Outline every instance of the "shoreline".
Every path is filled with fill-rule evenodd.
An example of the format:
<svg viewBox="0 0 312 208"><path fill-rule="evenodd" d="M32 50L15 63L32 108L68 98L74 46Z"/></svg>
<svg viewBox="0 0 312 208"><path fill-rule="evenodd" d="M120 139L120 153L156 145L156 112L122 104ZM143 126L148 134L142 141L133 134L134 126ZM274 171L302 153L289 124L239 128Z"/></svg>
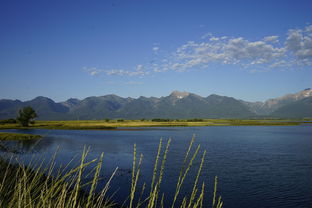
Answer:
<svg viewBox="0 0 312 208"><path fill-rule="evenodd" d="M201 121L196 121L176 120L168 121L132 120L122 120L124 121L112 120L108 121L102 120L95 120L73 121L36 121L36 123L31 125L28 127L22 127L17 124L4 124L0 125L0 130L11 129L52 129L75 130L98 130L127 131L132 131L137 130L132 128L151 127L189 127L212 126L295 126L305 124L312 124L312 120L294 120L286 119L282 120L266 119L259 119L255 120L249 119L204 119Z"/></svg>

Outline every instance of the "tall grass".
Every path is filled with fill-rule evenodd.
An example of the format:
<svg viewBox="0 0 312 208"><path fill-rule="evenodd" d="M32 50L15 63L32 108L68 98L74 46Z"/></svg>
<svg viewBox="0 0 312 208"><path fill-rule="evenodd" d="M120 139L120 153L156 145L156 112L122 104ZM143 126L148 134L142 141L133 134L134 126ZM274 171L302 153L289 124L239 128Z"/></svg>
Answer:
<svg viewBox="0 0 312 208"><path fill-rule="evenodd" d="M138 156L136 145L134 145L134 149L131 180L131 185L128 198L123 204L118 204L114 203L108 193L111 183L116 173L117 167L100 191L95 191L101 178L100 177L104 154L102 154L99 158L87 161L87 157L90 149L85 148L82 153L80 160L80 164L75 168L69 169L69 166L57 169L55 163L56 153L50 160L46 167L43 160L36 165L32 164L27 167L20 162L12 162L13 157L8 161L0 160L0 207L17 208L79 208L127 207L132 208L146 207L148 208L165 207L172 207L193 208L202 207L207 204L211 199L205 197L205 191L206 187L204 183L199 184L199 180L204 163L206 152L205 150L202 155L193 182L193 186L189 195L181 196L181 189L192 168L195 159L199 154L200 145L196 146L193 152L194 140L193 137L184 157L183 162L177 181L175 193L173 199L161 192L161 188L164 174L166 169L166 164L171 140L170 138L164 146L162 138L160 141L155 159L151 181L140 186L138 185L140 181L141 167L143 160L143 155ZM215 177L214 187L211 208L221 208L223 205L222 198L217 196L217 177ZM92 176L92 180L83 183L84 175ZM86 168L92 164L95 165L91 172L86 173ZM172 203L168 206L168 202Z"/></svg>

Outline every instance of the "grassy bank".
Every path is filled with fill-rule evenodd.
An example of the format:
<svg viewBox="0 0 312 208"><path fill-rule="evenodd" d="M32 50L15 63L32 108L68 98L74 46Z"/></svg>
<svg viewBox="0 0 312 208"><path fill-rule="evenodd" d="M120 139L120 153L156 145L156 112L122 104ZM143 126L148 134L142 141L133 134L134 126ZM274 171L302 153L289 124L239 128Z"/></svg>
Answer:
<svg viewBox="0 0 312 208"><path fill-rule="evenodd" d="M27 134L17 133L1 132L0 133L0 140L25 140L38 139L43 138L39 135Z"/></svg>
<svg viewBox="0 0 312 208"><path fill-rule="evenodd" d="M208 126L283 126L298 125L307 121L289 120L265 119L206 119L200 119L196 121L188 120L177 120L163 121L141 120L120 120L93 120L71 121L38 121L37 120L35 124L31 124L28 128L58 129L69 129L92 130L115 130L116 128L139 127L169 127ZM25 129L25 127L22 127L18 124L0 124L0 129Z"/></svg>
<svg viewBox="0 0 312 208"><path fill-rule="evenodd" d="M134 208L145 207L149 208L164 207L164 202L170 202L172 207L199 208L204 206L204 201L213 201L208 207L217 208L221 208L223 204L221 197L217 197L217 176L213 185L209 188L214 191L210 199L206 199L205 192L207 188L200 176L204 163L206 152L205 150L202 155L199 154L200 146L193 147L194 139L192 139L184 157L180 157L183 162L177 181L176 187L173 198L168 199L168 196L161 192L161 186L163 186L163 177L166 167L167 155L171 141L170 138L166 144L160 140L157 153L155 157L154 168L152 173L152 180L139 187L141 175L141 167L143 160L143 155L138 156L135 144L134 149L132 169L129 180L131 183L129 189L129 195L122 205L114 204L109 196L107 195L110 184L116 174L117 168L113 173L111 177L105 181L105 184L99 192L95 192L100 180L104 180L100 176L103 159L103 153L99 158L87 160L89 149L84 150L78 166L70 169L66 166L58 169L56 175L52 173L57 166L54 162L56 157L55 154L51 159L47 167L43 167L43 163L39 161L38 165L32 164L30 169L20 163L14 164L7 160L0 159L0 207L12 207L34 208L38 207L61 208L75 208L80 207L89 208L124 207ZM193 178L193 181L190 193L185 196L181 194L181 189L184 185L185 178ZM92 164L96 164L91 172L86 173L85 168ZM189 174L192 168L196 168L197 172L194 176ZM199 157L200 163L195 165L194 160ZM88 187L87 191L82 187ZM88 182L83 182L86 178Z"/></svg>

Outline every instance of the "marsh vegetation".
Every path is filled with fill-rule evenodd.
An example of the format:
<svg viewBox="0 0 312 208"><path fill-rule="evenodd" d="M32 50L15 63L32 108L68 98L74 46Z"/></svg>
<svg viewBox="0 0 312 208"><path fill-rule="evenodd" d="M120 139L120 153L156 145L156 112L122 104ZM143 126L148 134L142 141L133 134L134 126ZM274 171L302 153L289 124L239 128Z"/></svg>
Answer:
<svg viewBox="0 0 312 208"><path fill-rule="evenodd" d="M136 127L180 127L197 126L282 126L299 125L303 123L307 123L312 121L301 120L297 120L263 119L195 119L156 119L148 120L144 119L138 120L128 120L120 119L112 120L108 119L102 120L85 120L63 121L37 121L31 124L27 127L22 126L17 123L11 122L0 122L0 129L23 129L32 128L55 129L64 129L99 130L113 130L117 128Z"/></svg>
<svg viewBox="0 0 312 208"><path fill-rule="evenodd" d="M138 185L141 177L141 166L143 162L143 154L138 155L135 143L134 145L132 170L130 176L131 184L128 197L123 204L116 204L107 193L118 168L117 167L109 179L105 181L105 185L101 187L100 191L96 191L100 180L104 180L100 177L104 154L102 153L98 158L92 159L87 159L90 149L84 148L79 164L73 168L67 166L58 168L55 163L56 153L50 160L46 167L41 160L32 161L26 166L16 158L12 157L0 160L0 207L21 207L25 208L46 207L69 208L84 207L88 208L113 207L147 207L151 208L156 207L165 207L163 202L168 201L172 202L170 207L202 207L210 200L204 193L207 188L204 182L200 181L201 172L205 162L206 151L199 155L200 145L193 147L194 139L193 137L185 154L180 172L177 178L176 189L173 199L168 199L167 195L160 190L163 185L163 176L166 169L166 162L171 140L169 139L166 144L160 140L155 158L151 181L144 182L142 187ZM186 177L193 177L188 174L192 168L196 169L197 174L194 175L192 189L189 195L185 196L181 195L180 191L185 182ZM221 197L217 196L217 177L215 177L212 199L212 204L210 207L217 208L221 208L223 204ZM91 172L86 172L86 168L94 163L95 165ZM194 160L198 157L200 157L198 165L194 166Z"/></svg>
<svg viewBox="0 0 312 208"><path fill-rule="evenodd" d="M4 132L0 132L0 141L3 140L27 140L38 139L43 138L39 135L29 134L18 133Z"/></svg>

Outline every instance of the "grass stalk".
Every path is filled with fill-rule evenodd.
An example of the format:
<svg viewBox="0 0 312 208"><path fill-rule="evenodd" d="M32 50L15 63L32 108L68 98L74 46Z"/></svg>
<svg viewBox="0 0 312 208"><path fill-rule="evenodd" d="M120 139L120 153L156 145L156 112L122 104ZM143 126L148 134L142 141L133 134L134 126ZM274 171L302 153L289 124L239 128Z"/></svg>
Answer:
<svg viewBox="0 0 312 208"><path fill-rule="evenodd" d="M111 182L116 174L118 166L114 171L101 190L102 191L96 192L100 179L104 155L103 153L98 158L87 161L87 157L91 149L85 147L80 158L78 166L71 168L68 164L56 171L56 153L48 162L47 168L44 168L44 160L40 160L38 164L32 161L26 166L20 160L15 160L11 156L6 164L0 159L0 207L17 208L95 208L106 208L114 206L111 195L107 197ZM131 178L131 186L126 208L142 207L153 208L159 207L161 208L169 206L167 194L161 192L161 186L163 182L165 173L171 139L169 138L165 147L162 139L160 139L155 160L150 184L143 183L143 187L139 188L143 155L138 156L136 143L133 148L133 158ZM187 178L197 156L199 156L200 144L193 151L194 137L193 137L188 147L178 176L175 193L170 206L173 208L177 207L188 208L202 208L204 204L205 185L202 181L200 188L200 176L205 162L206 151L204 151L201 157L200 163L193 181L193 186L190 194L185 196L181 196L181 189ZM218 177L216 176L214 182L214 187L211 208L222 208L223 204L221 197L217 196L217 191ZM96 165L86 174L86 168L92 164ZM151 187L145 195L146 187ZM83 190L87 186L88 191ZM86 177L93 177L87 180ZM71 159L70 163L74 162Z"/></svg>

